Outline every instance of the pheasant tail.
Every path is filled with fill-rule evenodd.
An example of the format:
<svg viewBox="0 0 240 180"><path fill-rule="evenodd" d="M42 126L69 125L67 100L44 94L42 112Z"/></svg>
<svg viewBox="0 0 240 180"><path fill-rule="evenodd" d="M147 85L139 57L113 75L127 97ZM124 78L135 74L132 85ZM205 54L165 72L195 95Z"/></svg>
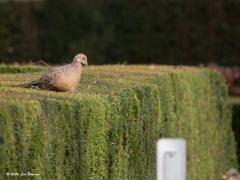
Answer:
<svg viewBox="0 0 240 180"><path fill-rule="evenodd" d="M24 84L18 85L25 88L29 88L33 86L38 87L39 87L40 83L39 80L35 80Z"/></svg>

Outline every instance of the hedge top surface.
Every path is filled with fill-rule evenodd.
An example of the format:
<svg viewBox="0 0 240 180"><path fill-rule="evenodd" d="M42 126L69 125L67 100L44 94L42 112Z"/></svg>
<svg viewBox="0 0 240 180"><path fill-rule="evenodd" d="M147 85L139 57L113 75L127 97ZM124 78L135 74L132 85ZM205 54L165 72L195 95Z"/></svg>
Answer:
<svg viewBox="0 0 240 180"><path fill-rule="evenodd" d="M203 70L207 70L204 68L199 68L183 66L174 66L144 65L105 65L101 66L90 66L86 67L83 71L82 79L77 89L74 93L63 93L51 91L45 91L37 89L29 89L18 87L16 85L36 79L37 79L46 71L46 67L38 66L30 66L32 68L30 72L20 73L6 73L8 71L4 70L5 73L0 73L0 96L7 96L11 98L18 97L20 96L26 98L35 95L39 98L39 95L44 96L76 98L77 97L96 94L97 95L106 95L118 93L125 89L132 88L145 85L156 85L158 77L164 75L174 73L187 73L190 77L195 73L201 72ZM22 69L26 69L27 66L19 66L17 72L23 72ZM41 72L32 72L32 69L34 69ZM5 69L1 65L0 68Z"/></svg>
<svg viewBox="0 0 240 180"><path fill-rule="evenodd" d="M43 70L46 69L46 68L42 66L30 65L31 64L25 65L20 65L16 64L14 65L0 64L0 73L21 73L34 72L38 72Z"/></svg>

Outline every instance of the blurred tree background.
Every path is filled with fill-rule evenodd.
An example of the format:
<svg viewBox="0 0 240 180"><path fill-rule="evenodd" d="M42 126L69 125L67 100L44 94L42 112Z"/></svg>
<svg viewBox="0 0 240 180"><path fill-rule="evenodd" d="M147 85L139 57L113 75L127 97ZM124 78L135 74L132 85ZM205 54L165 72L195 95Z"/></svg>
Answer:
<svg viewBox="0 0 240 180"><path fill-rule="evenodd" d="M46 0L30 1L10 0L0 2L0 61L7 63L36 61L41 59L49 63L60 63L68 61L78 52L83 52L87 54L89 59L90 64L123 63L147 63L170 64L205 64L213 62L223 65L240 65L240 1L234 0L227 1L221 0L201 0L195 1L187 0L183 1L177 0L160 0L156 1L152 0L70 0Z"/></svg>

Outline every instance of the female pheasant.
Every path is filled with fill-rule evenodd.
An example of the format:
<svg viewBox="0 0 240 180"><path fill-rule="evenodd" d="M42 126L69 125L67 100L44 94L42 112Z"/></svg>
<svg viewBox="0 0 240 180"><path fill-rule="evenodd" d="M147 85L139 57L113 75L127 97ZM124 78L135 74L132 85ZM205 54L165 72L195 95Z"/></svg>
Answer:
<svg viewBox="0 0 240 180"><path fill-rule="evenodd" d="M39 79L20 85L23 87L28 88L33 87L37 87L44 90L60 91L64 92L65 91L74 91L79 83L81 78L82 66L82 65L86 65L87 67L87 56L81 53L76 55L73 59L72 63L65 65L52 68L49 69L48 72Z"/></svg>

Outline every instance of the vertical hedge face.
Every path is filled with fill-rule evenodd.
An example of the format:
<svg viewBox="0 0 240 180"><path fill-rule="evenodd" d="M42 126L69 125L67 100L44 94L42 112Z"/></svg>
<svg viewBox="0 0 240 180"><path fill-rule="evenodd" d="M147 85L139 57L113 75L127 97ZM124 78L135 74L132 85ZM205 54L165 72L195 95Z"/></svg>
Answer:
<svg viewBox="0 0 240 180"><path fill-rule="evenodd" d="M31 172L40 173L43 179L64 179L69 177L85 179L103 179L107 178L107 155L108 149L106 133L107 127L105 121L106 111L106 107L102 98L96 98L96 99L76 101L43 100L39 102L35 101L31 102L5 102L0 111L1 123L1 177L5 177L7 172Z"/></svg>
<svg viewBox="0 0 240 180"><path fill-rule="evenodd" d="M0 74L0 166L1 178L6 178L6 172L27 172L40 173L39 179L132 179L156 179L155 143L158 138L165 137L182 137L187 139L187 178L192 180L203 179L218 179L229 167L237 167L235 145L231 127L231 112L227 100L226 86L222 77L214 72L203 69L175 69L160 67L153 71L148 70L145 66L139 67L118 66L90 67L84 76L80 86L76 93L59 93L10 87L17 82L16 76L9 74ZM28 78L30 74L20 76L24 79Z"/></svg>

